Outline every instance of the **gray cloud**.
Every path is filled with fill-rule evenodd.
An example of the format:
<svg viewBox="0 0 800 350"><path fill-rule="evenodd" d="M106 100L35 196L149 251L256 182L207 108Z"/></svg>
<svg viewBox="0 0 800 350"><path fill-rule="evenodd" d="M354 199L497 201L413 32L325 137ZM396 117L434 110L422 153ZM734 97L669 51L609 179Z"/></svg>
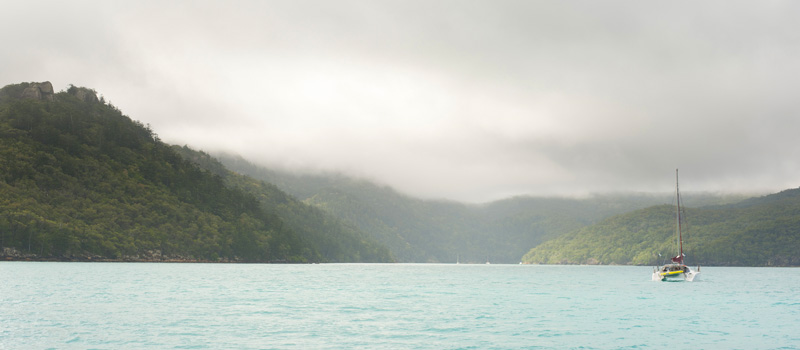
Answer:
<svg viewBox="0 0 800 350"><path fill-rule="evenodd" d="M623 1L532 2L528 1L239 1L104 2L100 1L9 3L0 14L0 38L7 49L0 56L0 79L6 83L49 80L59 89L71 84L93 87L133 118L152 125L165 141L212 150L234 151L261 164L313 171L339 171L376 180L414 195L481 202L515 194L574 195L607 191L660 191L670 189L673 168L682 167L687 189L701 191L774 191L798 186L798 106L793 95L800 89L800 26L794 19L800 4L789 1L674 2L658 4Z"/></svg>

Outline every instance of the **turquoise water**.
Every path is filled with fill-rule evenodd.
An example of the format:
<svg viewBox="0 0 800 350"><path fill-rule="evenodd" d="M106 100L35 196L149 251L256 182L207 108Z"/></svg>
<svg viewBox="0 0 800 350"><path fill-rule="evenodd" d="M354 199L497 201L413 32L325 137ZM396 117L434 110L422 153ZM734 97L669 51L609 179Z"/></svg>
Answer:
<svg viewBox="0 0 800 350"><path fill-rule="evenodd" d="M662 349L800 349L800 269L704 267L697 282L650 282L651 267L585 266L360 264L299 265L94 263L0 262L0 349L170 349L533 349L568 348L591 349L641 348Z"/></svg>

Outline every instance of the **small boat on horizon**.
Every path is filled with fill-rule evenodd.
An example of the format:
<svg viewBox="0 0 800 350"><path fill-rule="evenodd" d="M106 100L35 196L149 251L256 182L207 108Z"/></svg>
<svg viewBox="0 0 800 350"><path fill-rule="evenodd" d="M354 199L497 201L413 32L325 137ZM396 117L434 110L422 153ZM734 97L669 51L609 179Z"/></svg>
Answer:
<svg viewBox="0 0 800 350"><path fill-rule="evenodd" d="M693 281L700 272L700 267L695 271L688 267L684 262L682 231L681 218L681 200L678 182L678 169L676 169L676 219L677 223L676 228L678 255L671 258L671 263L654 268L651 279L654 281L680 280Z"/></svg>

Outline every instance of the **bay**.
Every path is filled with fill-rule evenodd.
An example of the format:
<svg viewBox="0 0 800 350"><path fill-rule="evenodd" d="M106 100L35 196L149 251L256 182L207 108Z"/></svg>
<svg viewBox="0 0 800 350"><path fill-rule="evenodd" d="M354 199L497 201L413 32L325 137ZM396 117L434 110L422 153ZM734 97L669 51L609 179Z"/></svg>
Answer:
<svg viewBox="0 0 800 350"><path fill-rule="evenodd" d="M705 267L696 282L651 282L651 267L617 266L461 265L411 264L333 264L309 265L12 262L0 262L0 349L460 349L633 349L637 348L720 349L800 349L800 268L773 268Z"/></svg>

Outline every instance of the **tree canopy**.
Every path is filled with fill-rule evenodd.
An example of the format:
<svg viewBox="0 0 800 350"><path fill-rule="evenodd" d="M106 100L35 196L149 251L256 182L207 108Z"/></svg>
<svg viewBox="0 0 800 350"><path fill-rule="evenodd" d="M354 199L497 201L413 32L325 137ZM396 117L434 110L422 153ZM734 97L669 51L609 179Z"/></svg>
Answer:
<svg viewBox="0 0 800 350"><path fill-rule="evenodd" d="M800 189L792 189L775 194L743 201L737 204L684 209L684 249L687 263L709 265L762 266L800 266ZM619 264L654 265L661 264L666 258L678 254L675 224L675 210L673 206L664 205L639 210L609 218L597 224L581 228L537 246L523 257L523 262L550 264Z"/></svg>
<svg viewBox="0 0 800 350"><path fill-rule="evenodd" d="M52 99L21 98L20 94L31 84L25 83L0 88L0 249L0 254L12 257L88 260L93 259L272 262L387 261L390 257L380 254L380 247L371 247L375 252L347 256L324 254L324 243L297 234L281 216L286 214L266 209L255 193L231 186L217 173L202 169L159 140L151 128L131 119L87 89L74 87L54 94ZM317 239L330 238L321 233ZM278 191L275 195L289 197Z"/></svg>

